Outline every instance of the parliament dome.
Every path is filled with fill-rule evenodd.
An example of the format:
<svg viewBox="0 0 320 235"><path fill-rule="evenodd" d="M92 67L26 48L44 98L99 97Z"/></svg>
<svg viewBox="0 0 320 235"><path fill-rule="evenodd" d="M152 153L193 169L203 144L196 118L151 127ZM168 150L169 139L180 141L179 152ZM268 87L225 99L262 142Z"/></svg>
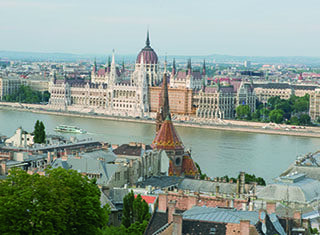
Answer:
<svg viewBox="0 0 320 235"><path fill-rule="evenodd" d="M158 62L158 57L155 51L151 48L150 44L149 35L149 30L147 33L146 45L139 53L136 60L136 63L140 63L142 62L141 59L143 56L143 63L146 64L157 64Z"/></svg>

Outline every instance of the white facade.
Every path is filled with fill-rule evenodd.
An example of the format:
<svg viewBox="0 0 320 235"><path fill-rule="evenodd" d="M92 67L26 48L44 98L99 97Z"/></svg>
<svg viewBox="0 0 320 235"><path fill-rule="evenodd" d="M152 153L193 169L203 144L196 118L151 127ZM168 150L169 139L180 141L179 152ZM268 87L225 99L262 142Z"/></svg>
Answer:
<svg viewBox="0 0 320 235"><path fill-rule="evenodd" d="M21 148L24 148L32 146L34 143L33 139L34 137L32 134L28 133L21 128L23 127L19 127L16 131L14 135L5 141L5 144L8 145Z"/></svg>
<svg viewBox="0 0 320 235"><path fill-rule="evenodd" d="M150 115L149 114L148 85L158 80L158 64L144 64L143 55L142 56L141 63L137 63L134 71L131 75L130 80L121 80L116 67L114 55L113 56L110 68L103 74L99 74L94 67L92 74L92 78L90 83L82 84L70 84L65 80L57 80L53 78L49 85L49 91L51 94L49 105L55 109L68 109L72 107L77 108L80 110L86 108L94 112L104 113L109 115L141 117ZM151 78L149 81L147 77Z"/></svg>

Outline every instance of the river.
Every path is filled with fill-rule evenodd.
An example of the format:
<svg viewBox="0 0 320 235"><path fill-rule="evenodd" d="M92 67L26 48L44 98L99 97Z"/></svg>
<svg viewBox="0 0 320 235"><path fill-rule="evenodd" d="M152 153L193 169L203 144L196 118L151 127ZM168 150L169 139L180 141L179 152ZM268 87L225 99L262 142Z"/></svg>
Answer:
<svg viewBox="0 0 320 235"><path fill-rule="evenodd" d="M203 172L212 177L228 175L236 177L241 170L257 176L261 176L269 182L287 168L296 158L299 155L319 150L320 142L320 138L300 137L294 136L274 135L229 131L225 131L184 127L176 127L177 130L186 148L190 148L192 152L192 157L200 166ZM28 131L32 131L36 120L40 120L44 122L48 134L56 134L53 129L60 124L75 125L88 131L88 134L76 136L80 139L90 137L94 139L104 141L113 144L120 144L127 143L132 141L150 144L155 136L155 125L148 124L125 122L87 118L61 116L9 110L0 110L0 134L8 136L12 136L17 127L21 126Z"/></svg>

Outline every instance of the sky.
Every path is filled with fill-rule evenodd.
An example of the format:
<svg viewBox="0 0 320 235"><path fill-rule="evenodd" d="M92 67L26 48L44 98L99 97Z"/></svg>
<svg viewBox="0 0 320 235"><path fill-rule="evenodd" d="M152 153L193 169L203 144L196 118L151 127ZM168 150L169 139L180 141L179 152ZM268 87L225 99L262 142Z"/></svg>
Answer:
<svg viewBox="0 0 320 235"><path fill-rule="evenodd" d="M217 54L251 56L320 56L320 0L314 0L203 0L39 0L0 0L0 50L36 52L59 52L83 54L110 54L113 49L119 54L137 54L145 44L146 32L149 27L151 44L159 55L206 55Z"/></svg>

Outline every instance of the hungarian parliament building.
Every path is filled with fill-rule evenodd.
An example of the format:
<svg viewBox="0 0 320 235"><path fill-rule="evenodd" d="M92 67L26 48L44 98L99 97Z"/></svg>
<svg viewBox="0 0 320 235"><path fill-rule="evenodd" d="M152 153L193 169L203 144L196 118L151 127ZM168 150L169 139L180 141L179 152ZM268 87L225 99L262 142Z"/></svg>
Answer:
<svg viewBox="0 0 320 235"><path fill-rule="evenodd" d="M201 71L193 71L190 59L187 64L187 69L183 70L177 70L174 60L172 64L171 72L166 70L166 64L164 71L160 71L158 57L156 53L150 45L149 32L148 32L145 46L139 53L136 59L134 71L128 74L124 67L120 68L116 65L114 52L111 61L104 67L98 69L95 61L92 68L90 81L76 80L58 79L53 75L49 83L49 91L51 95L49 105L52 109L85 112L91 112L117 116L142 117L154 117L159 108L159 102L163 77L168 77L168 87L170 108L171 113L185 115L194 115L199 118L214 119L234 118L236 106L240 104L248 104L253 112L255 108L256 98L252 84L246 84L241 81L218 81L214 84L207 85L208 78L206 74L206 66L204 61Z"/></svg>

